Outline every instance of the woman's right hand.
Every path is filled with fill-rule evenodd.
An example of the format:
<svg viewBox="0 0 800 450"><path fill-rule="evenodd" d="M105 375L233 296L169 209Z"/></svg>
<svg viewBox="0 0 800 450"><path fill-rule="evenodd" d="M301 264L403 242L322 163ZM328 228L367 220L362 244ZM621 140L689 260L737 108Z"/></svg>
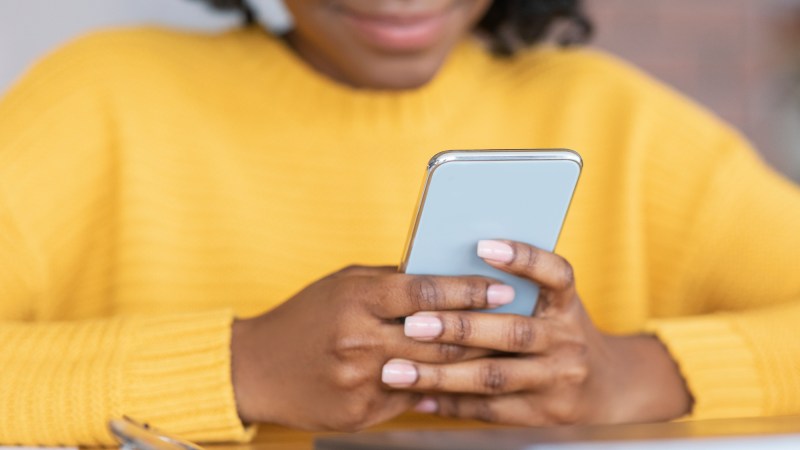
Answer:
<svg viewBox="0 0 800 450"><path fill-rule="evenodd" d="M255 318L236 321L233 326L232 346L232 376L239 415L245 423L275 423L295 428L348 431L357 430L389 419L414 406L421 398L421 394L387 389L381 381L383 365L391 359L399 358L420 362L447 363L485 356L489 351L448 344L415 341L404 336L402 319L417 312L488 308L511 302L514 290L486 277L436 277L399 274L394 267L354 267L344 269L315 282L275 309ZM382 376L403 377L402 372Z"/></svg>

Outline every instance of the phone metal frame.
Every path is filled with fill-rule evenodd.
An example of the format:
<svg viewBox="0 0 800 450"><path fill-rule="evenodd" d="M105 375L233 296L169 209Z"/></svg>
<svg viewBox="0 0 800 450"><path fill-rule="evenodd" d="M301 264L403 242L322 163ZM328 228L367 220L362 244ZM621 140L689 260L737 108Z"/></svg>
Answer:
<svg viewBox="0 0 800 450"><path fill-rule="evenodd" d="M583 168L583 161L580 155L574 150L561 148L551 149L494 149L472 150L448 150L437 153L429 161L421 190L417 202L416 211L413 217L411 226L405 243L402 260L398 267L399 272L404 273L407 267L408 259L422 215L425 202L432 177L436 169L449 162L462 161L517 161L548 160L571 161L577 164L579 169L579 175Z"/></svg>

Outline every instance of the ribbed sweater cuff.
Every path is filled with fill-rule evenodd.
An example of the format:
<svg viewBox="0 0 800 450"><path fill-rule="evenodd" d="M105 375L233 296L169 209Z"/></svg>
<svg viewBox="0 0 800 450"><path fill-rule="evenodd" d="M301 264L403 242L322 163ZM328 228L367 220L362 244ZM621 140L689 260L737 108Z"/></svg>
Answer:
<svg viewBox="0 0 800 450"><path fill-rule="evenodd" d="M234 313L226 310L143 319L134 332L136 337L127 356L127 369L124 373L123 413L139 421L146 422L168 433L199 442L245 441L251 438L255 430L244 427L238 417L231 378L230 351L231 327Z"/></svg>
<svg viewBox="0 0 800 450"><path fill-rule="evenodd" d="M762 414L764 402L764 391L756 367L755 357L747 342L734 328L729 321L721 317L706 316L702 317L656 320L651 321L647 326L648 331L656 335L664 343L679 366L682 374L694 398L694 405L691 418L748 417Z"/></svg>

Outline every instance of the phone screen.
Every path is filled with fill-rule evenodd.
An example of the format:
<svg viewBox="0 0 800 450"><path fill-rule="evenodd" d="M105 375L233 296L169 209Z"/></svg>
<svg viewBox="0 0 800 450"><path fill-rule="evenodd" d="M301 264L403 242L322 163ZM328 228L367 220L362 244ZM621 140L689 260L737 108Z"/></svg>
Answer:
<svg viewBox="0 0 800 450"><path fill-rule="evenodd" d="M476 255L477 241L484 239L506 239L524 242L549 251L554 250L582 168L582 160L578 154L569 150L477 150L444 152L435 156L429 164L418 208L400 268L404 273L438 275L483 275L495 278L514 287L516 294L514 303L490 310L490 312L529 315L533 313L538 295L538 287L533 283L492 268Z"/></svg>

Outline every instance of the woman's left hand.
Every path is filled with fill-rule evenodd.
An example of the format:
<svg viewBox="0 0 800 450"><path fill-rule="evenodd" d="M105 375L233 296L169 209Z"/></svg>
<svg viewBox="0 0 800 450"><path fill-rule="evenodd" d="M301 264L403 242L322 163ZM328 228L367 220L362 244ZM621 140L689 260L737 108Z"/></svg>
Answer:
<svg viewBox="0 0 800 450"><path fill-rule="evenodd" d="M692 399L674 361L658 339L648 335L613 336L602 333L594 325L585 310L576 290L573 271L569 263L560 256L522 243L506 241L481 241L477 253L491 266L537 283L541 289L534 317L464 311L420 312L406 319L406 335L421 340L502 351L496 356L449 364L426 364L402 360L391 360L383 368L383 381L391 387L430 393L417 407L417 411L437 413L444 416L532 426L583 423L616 423L666 420L685 415L691 408Z"/></svg>

